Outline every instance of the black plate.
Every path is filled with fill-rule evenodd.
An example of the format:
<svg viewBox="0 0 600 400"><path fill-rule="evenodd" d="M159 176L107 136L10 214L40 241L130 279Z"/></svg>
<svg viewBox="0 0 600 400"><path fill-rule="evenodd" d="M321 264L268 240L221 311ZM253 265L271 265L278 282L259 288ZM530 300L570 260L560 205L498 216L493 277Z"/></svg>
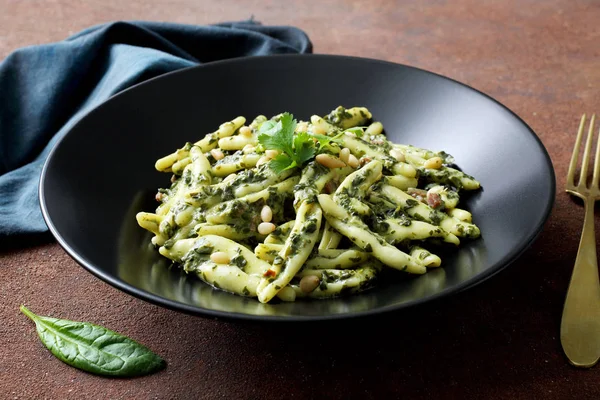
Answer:
<svg viewBox="0 0 600 400"><path fill-rule="evenodd" d="M555 180L549 156L538 138L524 122L501 104L473 89L452 80L411 67L374 60L324 55L294 56L287 55L222 61L165 75L122 92L94 110L76 124L51 152L42 173L40 192L43 214L52 233L71 256L93 274L125 292L160 305L194 314L251 319L298 320L342 318L394 310L423 303L470 287L495 274L514 260L532 243L549 215L554 200ZM226 120L242 115L249 119L259 114L272 115L285 111L293 112L297 118L307 119L313 114L324 114L339 105L349 106L364 105L383 123L392 141L450 152L464 171L475 175L484 189L461 204L473 213L474 222L481 228L482 237L443 257L444 267L413 279L394 279L360 295L328 300L267 304L215 290L172 267L149 245L150 235L136 225L135 212L155 210L155 188L168 186L169 176L154 171L154 161L190 141L197 140Z"/></svg>

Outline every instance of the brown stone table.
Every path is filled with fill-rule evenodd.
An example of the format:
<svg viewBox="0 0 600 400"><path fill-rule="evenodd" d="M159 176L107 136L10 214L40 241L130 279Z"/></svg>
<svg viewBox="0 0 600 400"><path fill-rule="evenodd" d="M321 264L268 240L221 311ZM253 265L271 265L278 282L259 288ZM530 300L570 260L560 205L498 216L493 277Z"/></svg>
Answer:
<svg viewBox="0 0 600 400"><path fill-rule="evenodd" d="M0 253L0 398L103 399L225 398L230 399L381 398L518 399L600 399L600 367L582 371L569 366L562 353L558 335L562 307L577 248L584 209L562 191L569 155L580 114L600 111L600 3L594 0L418 1L359 1L179 0L83 1L0 0L0 60L20 46L56 41L93 24L122 19L145 19L201 24L254 17L266 24L295 25L305 30L313 40L315 52L365 56L409 64L454 78L489 94L516 112L537 132L553 159L558 185L555 208L539 239L520 259L494 278L457 296L421 308L374 318L319 324L258 324L215 321L173 312L133 298L96 279L68 257L56 243ZM76 370L58 361L39 343L32 324L17 309L22 302L41 314L96 322L135 338L151 347L168 361L168 368L158 374L132 380L99 378Z"/></svg>

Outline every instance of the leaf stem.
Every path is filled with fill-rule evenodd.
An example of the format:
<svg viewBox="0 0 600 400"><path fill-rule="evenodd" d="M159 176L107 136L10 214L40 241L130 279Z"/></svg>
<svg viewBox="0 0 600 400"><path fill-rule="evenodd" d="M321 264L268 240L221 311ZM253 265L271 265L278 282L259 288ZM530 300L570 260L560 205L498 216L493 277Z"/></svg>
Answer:
<svg viewBox="0 0 600 400"><path fill-rule="evenodd" d="M37 315L32 312L23 305L20 306L20 311L28 317L33 321L35 322L37 319Z"/></svg>

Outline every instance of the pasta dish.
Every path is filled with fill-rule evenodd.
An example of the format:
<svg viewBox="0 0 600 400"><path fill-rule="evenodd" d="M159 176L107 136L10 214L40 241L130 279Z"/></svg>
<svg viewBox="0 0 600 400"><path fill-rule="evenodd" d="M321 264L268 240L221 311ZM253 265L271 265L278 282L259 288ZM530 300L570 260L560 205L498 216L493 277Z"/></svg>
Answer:
<svg viewBox="0 0 600 400"><path fill-rule="evenodd" d="M381 122L373 122L371 113L364 107L344 108L340 106L324 117L314 115L307 121L298 121L288 112L270 118L260 115L247 124L245 117L236 117L195 143L186 143L182 148L156 161L156 170L172 174L170 188L157 190L156 200L160 203L154 213L141 212L136 215L139 225L154 234L152 242L161 254L213 287L267 303L276 297L284 302L304 297L325 298L358 292L373 286L384 268L390 268L410 274L423 274L442 263L434 248L446 245L458 246L462 240L480 237L480 231L469 212L458 207L460 192L480 189L480 183L455 167L453 158L449 154L391 142L386 137Z"/></svg>

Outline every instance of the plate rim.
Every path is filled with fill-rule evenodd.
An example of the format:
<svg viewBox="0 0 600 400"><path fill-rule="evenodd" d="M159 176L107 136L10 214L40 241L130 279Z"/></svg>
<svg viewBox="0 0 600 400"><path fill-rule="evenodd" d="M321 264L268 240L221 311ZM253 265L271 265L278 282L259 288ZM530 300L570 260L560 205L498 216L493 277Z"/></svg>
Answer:
<svg viewBox="0 0 600 400"><path fill-rule="evenodd" d="M92 275L117 289L147 302L172 310L196 316L227 320L246 321L297 322L326 321L350 319L380 315L386 313L414 308L472 288L486 281L510 266L528 250L540 235L549 218L556 200L556 176L552 161L546 148L537 134L522 118L509 108L489 95L469 85L447 76L421 68L391 61L355 56L318 54L278 54L242 57L215 61L179 69L140 82L114 94L77 118L69 129L56 141L43 164L38 187L39 203L44 220L49 230L62 248L71 258ZM276 59L274 58L289 59L311 58L349 60L400 67L431 75L457 84L478 94L491 101L507 112L525 128L539 146L548 175L550 186L550 193L538 224L519 250L510 255L504 263L497 262L484 271L473 276L462 283L429 296L393 305L384 306L373 309L347 313L340 313L325 315L294 315L290 316L272 315L258 315L223 311L199 307L166 298L139 288L103 271L97 266L86 261L83 256L73 249L56 228L47 207L44 193L49 165L58 149L83 120L104 107L106 103L143 85L153 84L154 81L164 79L172 75L190 73L189 70L199 70L217 67L224 64L241 64L258 59Z"/></svg>

